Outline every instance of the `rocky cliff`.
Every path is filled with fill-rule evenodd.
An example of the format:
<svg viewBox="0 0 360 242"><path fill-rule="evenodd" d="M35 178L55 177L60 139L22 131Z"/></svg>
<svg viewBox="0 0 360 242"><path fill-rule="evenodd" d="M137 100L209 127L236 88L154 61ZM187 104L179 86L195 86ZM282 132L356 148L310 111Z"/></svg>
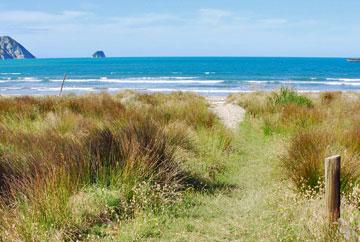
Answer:
<svg viewBox="0 0 360 242"><path fill-rule="evenodd" d="M102 51L97 51L91 56L94 58L105 58L106 57L104 52Z"/></svg>
<svg viewBox="0 0 360 242"><path fill-rule="evenodd" d="M10 37L8 36L0 36L0 59L32 59L36 57L33 55L27 50L19 43Z"/></svg>

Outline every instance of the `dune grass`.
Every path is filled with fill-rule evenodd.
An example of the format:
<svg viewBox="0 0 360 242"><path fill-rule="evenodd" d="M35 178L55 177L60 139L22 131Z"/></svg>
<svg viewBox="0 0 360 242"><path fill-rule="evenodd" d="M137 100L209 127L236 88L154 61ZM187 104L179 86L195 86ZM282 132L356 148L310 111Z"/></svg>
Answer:
<svg viewBox="0 0 360 242"><path fill-rule="evenodd" d="M298 193L294 185L283 171L281 156L286 153L286 137L282 134L264 135L261 120L248 115L235 134L231 152L226 157L227 170L217 178L223 183L222 188L210 193L183 194L182 205L155 216L151 214L143 214L129 223L120 222L110 228L106 227L97 228L100 234L108 234L102 240L107 241L262 241L353 241L357 239L360 214L357 208L347 203L343 203L342 210L342 224L340 232L334 233L327 225L324 212L324 203L321 193Z"/></svg>
<svg viewBox="0 0 360 242"><path fill-rule="evenodd" d="M225 170L216 177L221 183L221 189L217 189L210 193L183 194L181 206L174 208L156 216L152 214L143 214L129 223L121 223L114 225L110 228L98 228L99 233L107 234L103 241L117 240L122 241L354 241L358 239L360 219L358 190L352 185L349 191L343 190L342 213L341 224L338 231L328 227L324 208L322 175L323 171L320 166L326 153L321 147L329 140L325 132L322 137L310 133L328 119L325 113L319 113L319 105L335 105L340 95L331 93L324 94L320 97L314 96L305 96L313 105L305 105L294 102L275 104L271 98L272 93L255 93L229 97L240 102L247 102L248 107L255 105L256 114L249 112L245 120L241 125L238 132L234 133L230 151L224 159ZM271 133L267 133L264 127L266 120L269 116L278 122L270 123L279 126ZM219 143L214 141L214 137L202 137L210 144ZM259 103L254 100L264 100L265 105L259 109ZM312 113L316 113L317 118L308 123L307 119L313 119ZM295 113L291 113L286 106L291 105ZM292 117L284 120L282 112L287 112L286 117ZM298 118L306 121L306 125L302 122L298 122ZM355 167L345 163L344 167ZM302 177L298 182L294 176ZM299 105L304 112L298 112ZM310 110L311 116L305 112ZM306 184L302 179L308 179ZM218 160L222 158L215 156ZM309 156L305 156L309 152Z"/></svg>
<svg viewBox="0 0 360 242"><path fill-rule="evenodd" d="M2 241L33 241L80 240L97 236L96 227L103 225L132 220L143 213L157 214L181 204L183 194L190 190L195 192L209 189L217 184L217 175L223 171L225 165L218 159L231 148L231 136L222 126L214 115L208 111L207 104L204 98L191 94L177 93L170 95L159 94L151 95L129 92L111 96L106 94L77 96L51 97L0 97L0 237ZM209 136L215 143L209 147Z"/></svg>
<svg viewBox="0 0 360 242"><path fill-rule="evenodd" d="M360 96L356 93L326 92L319 94L299 94L293 90L283 88L272 93L261 93L234 95L231 99L248 108L249 113L259 121L265 137L281 136L284 141L285 152L281 153L278 157L281 170L285 175L286 179L291 181L291 185L299 192L299 196L321 198L324 191L324 158L336 154L342 155L341 188L344 211L352 211L342 218L342 224L348 225L353 223L351 228L346 228L348 238L343 234L329 235L331 239L337 238L343 240L351 238L355 239L359 234L358 228L359 220L359 205L360 168L359 164L360 152L358 144L359 135L358 128L359 119L358 108L360 104ZM261 100L261 109L258 108L260 103L255 100Z"/></svg>
<svg viewBox="0 0 360 242"><path fill-rule="evenodd" d="M235 133L225 129L214 114L209 112L206 100L193 94L182 93L149 95L132 92L125 92L112 96L104 94L94 95L34 98L28 97L0 98L0 240L6 241L229 241L353 241L359 238L360 214L359 209L360 199L358 158L360 154L359 119L360 98L357 94L325 93L318 95L302 95L290 89L282 89L273 93L263 92L234 95L228 98L247 109L246 119ZM342 216L340 229L336 231L329 229L325 220L323 194L323 163L324 157L335 153L341 154L343 158L342 177Z"/></svg>
<svg viewBox="0 0 360 242"><path fill-rule="evenodd" d="M359 115L357 111L360 104L360 97L355 94L349 94L343 95L339 92L325 92L318 95L301 95L292 90L283 88L273 93L263 93L262 95L267 97L262 103L263 109L255 113L262 121L262 127L265 135L282 134L289 138L288 152L282 157L282 164L293 182L301 190L313 189L318 190L318 186L323 180L324 166L323 168L324 157L336 154L342 155L342 191L349 192L358 186L360 175L360 168L357 161L359 159L360 151L358 144L359 137L358 132ZM251 102L252 98L245 99L238 97L240 106L245 101L247 106L259 105ZM251 113L254 108L249 108ZM261 95L256 93L255 97Z"/></svg>

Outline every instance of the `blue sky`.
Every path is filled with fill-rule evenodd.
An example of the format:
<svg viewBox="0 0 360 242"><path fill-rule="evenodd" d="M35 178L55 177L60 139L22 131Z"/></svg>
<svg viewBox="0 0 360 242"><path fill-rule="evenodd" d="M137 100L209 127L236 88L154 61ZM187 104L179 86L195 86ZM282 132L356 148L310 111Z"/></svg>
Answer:
<svg viewBox="0 0 360 242"><path fill-rule="evenodd" d="M113 0L54 1L44 0L13 0L0 3L0 35L10 35L23 44L38 57L81 57L90 56L95 50L102 49L110 56L335 56L360 56L360 20L359 16L360 0L305 0L299 1L277 0L150 0L117 1Z"/></svg>

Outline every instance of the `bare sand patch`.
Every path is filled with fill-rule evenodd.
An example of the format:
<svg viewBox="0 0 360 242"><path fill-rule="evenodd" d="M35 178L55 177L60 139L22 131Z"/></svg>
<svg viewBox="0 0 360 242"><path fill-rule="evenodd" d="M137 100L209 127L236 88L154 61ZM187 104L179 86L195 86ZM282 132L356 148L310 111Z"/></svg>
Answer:
<svg viewBox="0 0 360 242"><path fill-rule="evenodd" d="M221 119L225 126L231 129L236 129L241 122L243 121L245 113L245 110L239 106L235 104L230 102L230 103L226 102L226 97L207 97L207 99L210 105L210 109Z"/></svg>

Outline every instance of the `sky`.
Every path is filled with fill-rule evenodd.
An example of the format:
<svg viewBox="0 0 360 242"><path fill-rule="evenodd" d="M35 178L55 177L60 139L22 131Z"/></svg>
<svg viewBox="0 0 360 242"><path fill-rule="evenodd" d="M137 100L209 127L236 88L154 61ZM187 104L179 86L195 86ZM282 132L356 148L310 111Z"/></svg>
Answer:
<svg viewBox="0 0 360 242"><path fill-rule="evenodd" d="M360 4L359 0L224 0L100 0L57 0L13 0L0 2L0 35L8 35L16 39L35 55L41 58L66 57L89 57L97 50L103 50L109 56L117 57L126 56L269 56L330 57L360 57L360 20L359 16Z"/></svg>

